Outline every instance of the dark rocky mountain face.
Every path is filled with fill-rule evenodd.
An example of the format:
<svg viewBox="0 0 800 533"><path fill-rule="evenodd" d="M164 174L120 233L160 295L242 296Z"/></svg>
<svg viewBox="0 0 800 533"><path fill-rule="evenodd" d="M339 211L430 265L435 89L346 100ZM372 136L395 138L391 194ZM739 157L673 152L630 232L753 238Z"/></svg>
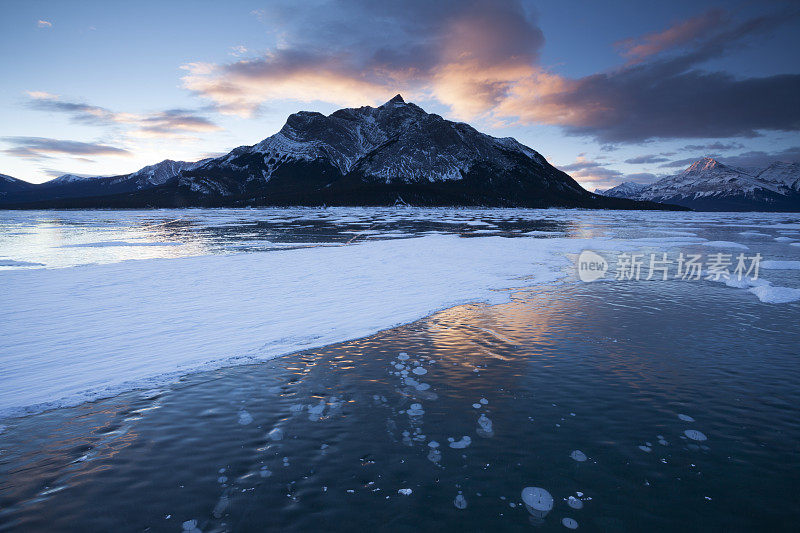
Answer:
<svg viewBox="0 0 800 533"><path fill-rule="evenodd" d="M5 197L10 194L18 193L24 191L31 190L36 187L35 185L30 183L4 174L0 174L0 202Z"/></svg>
<svg viewBox="0 0 800 533"><path fill-rule="evenodd" d="M703 211L800 211L800 164L776 162L763 169L748 169L729 166L710 158L701 158L679 174L666 177L647 186L632 187L624 183L602 193L608 196L676 204Z"/></svg>
<svg viewBox="0 0 800 533"><path fill-rule="evenodd" d="M656 204L609 198L586 191L568 175L549 164L540 154L511 138L496 138L479 132L467 124L449 121L405 101L398 95L381 106L339 110L327 116L312 111L292 114L279 132L255 145L240 147L223 156L180 169L175 176L164 183L97 198L50 202L52 207L239 206L276 205L383 205L406 204L430 206L445 205L549 207L666 208Z"/></svg>

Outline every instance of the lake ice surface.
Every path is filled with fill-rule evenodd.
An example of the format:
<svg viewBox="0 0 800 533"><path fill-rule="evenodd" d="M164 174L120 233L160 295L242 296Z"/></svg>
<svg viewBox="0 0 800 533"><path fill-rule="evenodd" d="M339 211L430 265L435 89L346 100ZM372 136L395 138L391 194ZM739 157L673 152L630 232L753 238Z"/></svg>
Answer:
<svg viewBox="0 0 800 533"><path fill-rule="evenodd" d="M3 325L3 341L0 347L0 416L21 415L110 396L134 388L159 385L195 371L260 361L301 350L361 337L467 302L506 302L513 289L551 283L577 283L572 258L584 249L601 251L609 258L621 252L676 252L719 253L760 252L767 262L759 281L721 284L718 290L745 289L769 305L790 304L800 299L800 285L796 267L800 251L784 238L764 239L798 227L798 217L792 214L617 212L569 210L459 209L295 209L247 210L59 211L0 212L0 321ZM426 370L417 367L410 372L421 376Z"/></svg>

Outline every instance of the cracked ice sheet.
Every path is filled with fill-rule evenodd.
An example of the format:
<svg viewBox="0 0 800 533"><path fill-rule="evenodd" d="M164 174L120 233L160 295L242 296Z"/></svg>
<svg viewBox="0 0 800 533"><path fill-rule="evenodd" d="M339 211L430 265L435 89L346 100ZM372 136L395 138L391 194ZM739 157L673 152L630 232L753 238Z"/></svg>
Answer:
<svg viewBox="0 0 800 533"><path fill-rule="evenodd" d="M298 351L358 338L421 318L439 310L470 302L500 303L508 300L510 288L554 282L572 265L566 256L585 250L637 250L646 240L552 238L548 239L488 237L466 239L451 235L434 235L412 239L375 241L354 245L137 261L59 269L0 271L0 293L5 296L0 318L5 330L0 352L3 378L0 382L0 416L26 414L54 407L74 405L140 387L153 387L194 371L257 362ZM686 244L679 236L670 242L655 241L661 246Z"/></svg>

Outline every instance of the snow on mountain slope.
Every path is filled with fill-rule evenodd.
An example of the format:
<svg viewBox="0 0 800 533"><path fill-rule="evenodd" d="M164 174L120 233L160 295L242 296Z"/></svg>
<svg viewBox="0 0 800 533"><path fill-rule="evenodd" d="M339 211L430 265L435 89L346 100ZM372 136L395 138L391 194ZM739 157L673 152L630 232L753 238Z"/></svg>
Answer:
<svg viewBox="0 0 800 533"><path fill-rule="evenodd" d="M304 111L290 115L279 132L252 146L243 146L196 169L182 172L178 186L207 198L231 196L253 197L255 202L273 202L277 195L290 201L311 201L317 197L319 203L348 201L385 203L395 189L399 200L403 194L418 196L425 202L480 204L484 202L514 204L539 201L556 203L561 195L565 203L575 205L577 199L591 202L593 197L567 175L551 166L540 154L511 138L496 138L479 132L465 123L453 122L427 112L398 95L381 106L340 109L329 115ZM187 195L178 191L174 195Z"/></svg>
<svg viewBox="0 0 800 533"><path fill-rule="evenodd" d="M175 161L167 159L156 164L144 167L138 171L118 179L123 180L131 180L135 182L138 188L142 188L164 184L184 170L190 170L198 167L211 159L207 159L196 162Z"/></svg>
<svg viewBox="0 0 800 533"><path fill-rule="evenodd" d="M702 158L691 165L680 174L669 176L641 188L633 188L620 186L604 191L604 195L640 200L645 200L682 205L695 209L708 210L746 210L789 211L800 210L800 165L776 162L761 170L744 169L723 164L711 158Z"/></svg>
<svg viewBox="0 0 800 533"><path fill-rule="evenodd" d="M784 188L788 190L800 191L800 163L775 162L754 174L756 178L762 181L773 184L779 188Z"/></svg>
<svg viewBox="0 0 800 533"><path fill-rule="evenodd" d="M635 196L643 191L647 188L647 185L630 182L624 182L614 187L601 192L595 191L598 194L602 194L606 196L625 198L630 198Z"/></svg>

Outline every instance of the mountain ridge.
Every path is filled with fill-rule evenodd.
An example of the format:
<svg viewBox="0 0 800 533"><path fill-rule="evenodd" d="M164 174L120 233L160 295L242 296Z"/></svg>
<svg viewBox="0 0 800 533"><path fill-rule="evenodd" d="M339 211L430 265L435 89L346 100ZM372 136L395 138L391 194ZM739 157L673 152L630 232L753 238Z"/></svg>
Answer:
<svg viewBox="0 0 800 533"><path fill-rule="evenodd" d="M107 179L109 185L123 183L128 189L91 197L65 197L36 201L20 202L20 207L144 207L302 205L392 205L396 203L431 206L587 207L603 208L671 209L651 203L635 203L625 199L611 199L588 192L567 174L550 165L541 154L510 137L498 138L482 133L466 123L450 121L405 101L400 94L378 107L343 108L328 115L306 111L291 114L278 132L253 145L241 146L222 156L175 168L173 175L166 171L158 183L144 182L135 174Z"/></svg>
<svg viewBox="0 0 800 533"><path fill-rule="evenodd" d="M653 183L632 188L624 183L603 192L605 196L668 203L706 211L800 211L800 163L774 162L762 169L753 170L727 165L709 157L704 157L694 162L681 173L665 177Z"/></svg>

